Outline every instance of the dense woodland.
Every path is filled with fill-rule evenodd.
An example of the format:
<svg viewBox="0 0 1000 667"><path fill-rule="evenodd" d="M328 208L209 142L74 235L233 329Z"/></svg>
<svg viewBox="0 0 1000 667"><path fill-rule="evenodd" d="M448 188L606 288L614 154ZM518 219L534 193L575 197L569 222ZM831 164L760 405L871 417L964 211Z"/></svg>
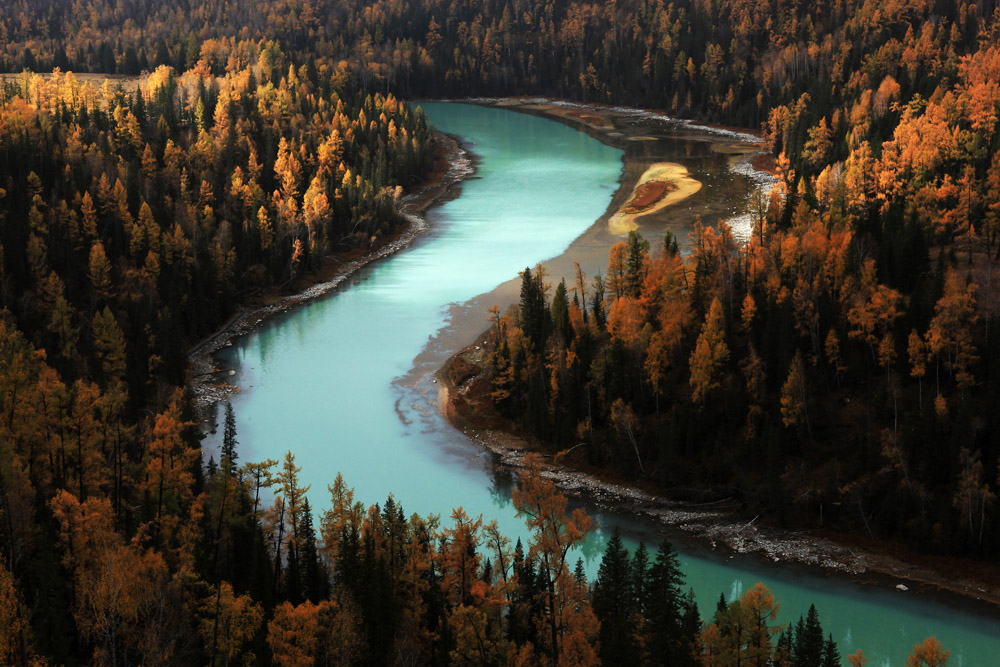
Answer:
<svg viewBox="0 0 1000 667"><path fill-rule="evenodd" d="M958 61L954 71L925 96L887 76L855 104L802 133L801 117L815 107L809 102L772 109L764 126L767 145L776 157L778 184L768 197L759 192L750 203L754 232L738 242L728 227L695 226L683 256L671 235L654 251L636 234L612 248L606 273L590 283L580 274L553 287L542 274L523 272L520 308L504 317L494 312L493 397L499 410L558 448L586 442L589 462L690 495L731 496L777 520L903 541L928 552L995 558L1000 551L1000 430L995 422L1000 398L996 270L1000 256L1000 132L1000 47L991 43Z"/></svg>
<svg viewBox="0 0 1000 667"><path fill-rule="evenodd" d="M174 2L90 0L11 0L0 22L0 71L67 69L80 72L137 74L167 64L182 72L201 62L219 75L228 65L250 62L252 46L268 39L300 61L320 58L352 65L364 86L405 95L445 96L545 94L580 100L663 108L670 112L755 127L781 105L795 111L799 148L807 131L825 117L828 129L843 138L855 103L883 109L891 101L876 93L887 75L899 82L903 101L918 93L927 98L954 77L962 57L1000 39L996 3L964 0L838 0L808 3L725 0L714 2L518 0L460 3L437 0L362 2L358 0L219 0Z"/></svg>
<svg viewBox="0 0 1000 667"><path fill-rule="evenodd" d="M290 290L331 252L368 250L396 230L398 194L428 173L434 148L423 118L403 97L533 94L667 109L670 113L762 129L779 166L780 190L752 202L756 233L743 245L726 229L697 228L683 256L671 238L652 254L638 235L613 248L607 274L592 284L581 274L553 288L539 272L525 271L521 308L494 318L494 397L500 410L557 447L585 441L590 462L691 494L733 494L777 519L904 539L924 549L986 557L998 555L998 362L993 271L1000 227L1000 20L988 2L878 2L440 2L8 0L0 19L0 99L0 664L707 664L840 665L813 611L796 625L779 624L776 601L762 585L701 615L686 594L669 545L629 555L612 538L596 581L588 583L565 551L594 528L529 467L514 497L534 537L513 546L481 517L407 517L393 499L365 508L338 477L313 514L291 453L281 462L240 462L233 416L227 413L222 461L205 463L184 379L187 348L260 290ZM931 639L915 648L909 665L943 665L945 650ZM66 72L130 75L104 84Z"/></svg>

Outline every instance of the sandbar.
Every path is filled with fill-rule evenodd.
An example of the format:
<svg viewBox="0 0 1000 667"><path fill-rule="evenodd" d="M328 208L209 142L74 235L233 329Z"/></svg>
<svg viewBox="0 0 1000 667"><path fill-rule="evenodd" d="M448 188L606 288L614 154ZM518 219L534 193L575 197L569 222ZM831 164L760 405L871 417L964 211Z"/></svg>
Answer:
<svg viewBox="0 0 1000 667"><path fill-rule="evenodd" d="M681 164L670 162L659 162L650 166L637 181L628 199L608 221L610 232L617 235L623 235L638 228L636 219L641 216L648 215L685 199L701 189L702 183L690 176L687 169Z"/></svg>

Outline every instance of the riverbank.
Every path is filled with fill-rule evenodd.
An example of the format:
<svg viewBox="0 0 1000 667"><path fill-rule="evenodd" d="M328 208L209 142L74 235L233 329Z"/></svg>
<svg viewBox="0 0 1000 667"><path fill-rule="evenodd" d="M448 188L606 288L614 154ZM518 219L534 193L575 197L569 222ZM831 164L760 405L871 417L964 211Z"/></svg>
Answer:
<svg viewBox="0 0 1000 667"><path fill-rule="evenodd" d="M273 291L259 296L255 302L242 307L214 333L191 348L188 354L188 382L195 407L201 409L225 399L241 388L227 381L235 373L222 371L216 365L214 356L220 349L230 346L234 338L251 332L267 319L324 295L372 261L389 256L405 248L428 228L424 213L431 205L458 196L459 190L452 187L473 174L475 169L471 156L454 137L435 131L436 152L434 169L424 182L397 200L396 211L407 222L398 230L367 251L332 254L324 258L320 272L301 278L294 294L280 296Z"/></svg>
<svg viewBox="0 0 1000 667"><path fill-rule="evenodd" d="M818 568L850 578L855 581L896 589L900 595L922 594L941 597L943 602L954 604L956 595L990 615L1000 616L1000 573L986 563L965 559L930 556L909 551L898 544L828 532L786 529L762 523L757 516L743 516L738 500L731 498L702 503L675 500L588 464L581 444L558 452L519 430L514 424L497 413L490 398L491 380L486 361L491 351L489 332L451 358L438 373L440 406L446 418L457 429L495 455L498 463L513 470L524 466L525 455L533 451L543 456L543 474L555 482L564 492L606 509L656 523L668 537L707 545L711 550L726 549L735 554L751 554L770 564L790 564Z"/></svg>

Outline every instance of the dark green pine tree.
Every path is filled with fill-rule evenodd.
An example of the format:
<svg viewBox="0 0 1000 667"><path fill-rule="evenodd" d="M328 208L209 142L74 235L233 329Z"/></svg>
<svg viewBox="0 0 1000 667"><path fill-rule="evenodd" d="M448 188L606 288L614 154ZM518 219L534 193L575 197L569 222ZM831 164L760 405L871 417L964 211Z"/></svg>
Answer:
<svg viewBox="0 0 1000 667"><path fill-rule="evenodd" d="M388 557L388 567L391 579L395 582L406 561L406 546L408 527L401 504L397 502L390 493L386 500L383 512L383 525L386 541L386 550Z"/></svg>
<svg viewBox="0 0 1000 667"><path fill-rule="evenodd" d="M529 615L530 611L531 587L535 579L533 564L529 558L525 558L522 542L519 537L516 543L512 559L512 570L516 580L516 587L513 597L513 603L508 617L507 630L507 636L510 641L516 644L523 644L533 633Z"/></svg>
<svg viewBox="0 0 1000 667"><path fill-rule="evenodd" d="M787 664L791 662L794 651L794 633L792 627L788 626L779 634L775 649L775 664Z"/></svg>
<svg viewBox="0 0 1000 667"><path fill-rule="evenodd" d="M300 565L301 573L300 578L305 598L316 603L329 597L329 577L325 565L319 557L316 545L316 537L310 505L308 499L303 501L301 533Z"/></svg>
<svg viewBox="0 0 1000 667"><path fill-rule="evenodd" d="M220 463L230 474L234 474L238 457L237 450L238 441L237 437L235 414L230 402L226 402L223 442L221 449L221 459Z"/></svg>
<svg viewBox="0 0 1000 667"><path fill-rule="evenodd" d="M493 566L490 558L486 558L481 568L479 579L488 584L491 584L493 580Z"/></svg>
<svg viewBox="0 0 1000 667"><path fill-rule="evenodd" d="M682 652L678 665L697 665L696 654L697 639L702 627L702 623L693 589L689 589L688 594L684 597L681 624L681 646Z"/></svg>
<svg viewBox="0 0 1000 667"><path fill-rule="evenodd" d="M540 275L533 275L530 268L526 267L522 274L522 282L520 294L520 321L522 329L532 344L534 352L540 350L546 339L546 316L548 312L545 301L544 286Z"/></svg>
<svg viewBox="0 0 1000 667"><path fill-rule="evenodd" d="M606 320L606 316L603 305L605 292L606 288L603 280L599 272L594 279L593 284L594 291L591 298L591 309L593 313L594 320L598 327L603 327Z"/></svg>
<svg viewBox="0 0 1000 667"><path fill-rule="evenodd" d="M648 551L644 543L641 542L633 555L631 569L632 587L632 591L636 606L636 611L646 618L648 611L649 597L649 585L648 581L649 571L649 558Z"/></svg>
<svg viewBox="0 0 1000 667"><path fill-rule="evenodd" d="M428 581L429 585L423 595L425 607L424 625L434 636L432 647L431 665L449 665L449 654L453 647L454 641L447 619L447 605L433 559L431 559L428 574Z"/></svg>
<svg viewBox="0 0 1000 667"><path fill-rule="evenodd" d="M679 252L679 244L675 236L672 231L667 230L663 238L662 245L662 249L665 254L671 257L676 256Z"/></svg>
<svg viewBox="0 0 1000 667"><path fill-rule="evenodd" d="M840 667L841 664L839 651L836 643L833 639L832 634L830 634L824 646L822 667Z"/></svg>
<svg viewBox="0 0 1000 667"><path fill-rule="evenodd" d="M713 621L721 628L724 624L723 620L728 610L728 605L724 593L720 593L719 599L718 599Z"/></svg>
<svg viewBox="0 0 1000 667"><path fill-rule="evenodd" d="M824 648L824 641L822 629L815 606L811 605L804 622L801 618L796 630L795 646L794 667L814 667L822 664Z"/></svg>
<svg viewBox="0 0 1000 667"><path fill-rule="evenodd" d="M550 310L553 332L562 345L567 345L573 334L569 319L569 302L565 280L562 280L557 286L553 298Z"/></svg>
<svg viewBox="0 0 1000 667"><path fill-rule="evenodd" d="M646 275L647 267L644 259L649 249L649 242L635 231L630 231L627 240L625 287L626 295L632 298L638 298Z"/></svg>
<svg viewBox="0 0 1000 667"><path fill-rule="evenodd" d="M628 552L623 545L617 527L604 553L592 593L593 609L600 623L599 637L601 661L603 665L620 665L631 666L639 663L639 649L635 637L635 599L632 583L632 569Z"/></svg>
<svg viewBox="0 0 1000 667"><path fill-rule="evenodd" d="M655 560L649 569L646 616L646 643L649 664L679 666L692 664L691 642L698 628L691 632L687 625L700 626L697 609L692 592L687 602L682 595L681 587L684 583L677 556L669 541L664 540L659 547ZM693 620L686 617L693 614Z"/></svg>

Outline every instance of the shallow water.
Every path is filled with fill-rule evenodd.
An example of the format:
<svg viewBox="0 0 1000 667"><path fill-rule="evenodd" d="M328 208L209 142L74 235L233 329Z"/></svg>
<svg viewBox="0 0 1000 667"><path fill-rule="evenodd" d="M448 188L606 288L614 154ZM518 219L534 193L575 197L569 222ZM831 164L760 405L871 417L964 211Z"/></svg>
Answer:
<svg viewBox="0 0 1000 667"><path fill-rule="evenodd" d="M425 370L465 345L486 326L485 297L473 308L451 309L514 278L518 270L561 253L605 211L621 177L622 153L560 123L511 111L458 104L424 104L429 120L442 130L460 136L479 159L477 175L463 184L460 197L428 212L431 230L405 251L360 271L327 297L272 320L219 354L222 364L237 371L236 383L245 389L233 398L242 460L280 459L286 450L293 450L314 507L325 506L327 486L339 470L364 503L382 502L391 492L407 512L447 514L461 505L469 515L498 520L506 535L525 534L509 501L509 475L492 464L491 458L451 427L434 408L436 386ZM688 583L695 589L704 617L711 614L720 592L732 596L764 580L783 604L779 621L793 622L815 602L825 629L839 642L842 656L862 647L873 665L902 665L911 645L934 634L952 651L951 665L996 665L1000 622L958 611L914 593L858 584L811 570L782 568L694 548L680 552ZM617 524L631 540L659 541L655 526L595 511L602 529L581 553L593 576L609 530ZM676 141L677 159L697 157L688 167L710 183L725 180L720 160L709 151L692 151L690 139ZM694 208L720 200L719 189L705 188L689 201ZM450 319L453 312L481 320L460 327ZM412 372L414 361L424 351L421 372ZM739 177L731 176L733 191L740 191ZM512 298L509 287L497 300ZM424 348L434 348L429 363Z"/></svg>

